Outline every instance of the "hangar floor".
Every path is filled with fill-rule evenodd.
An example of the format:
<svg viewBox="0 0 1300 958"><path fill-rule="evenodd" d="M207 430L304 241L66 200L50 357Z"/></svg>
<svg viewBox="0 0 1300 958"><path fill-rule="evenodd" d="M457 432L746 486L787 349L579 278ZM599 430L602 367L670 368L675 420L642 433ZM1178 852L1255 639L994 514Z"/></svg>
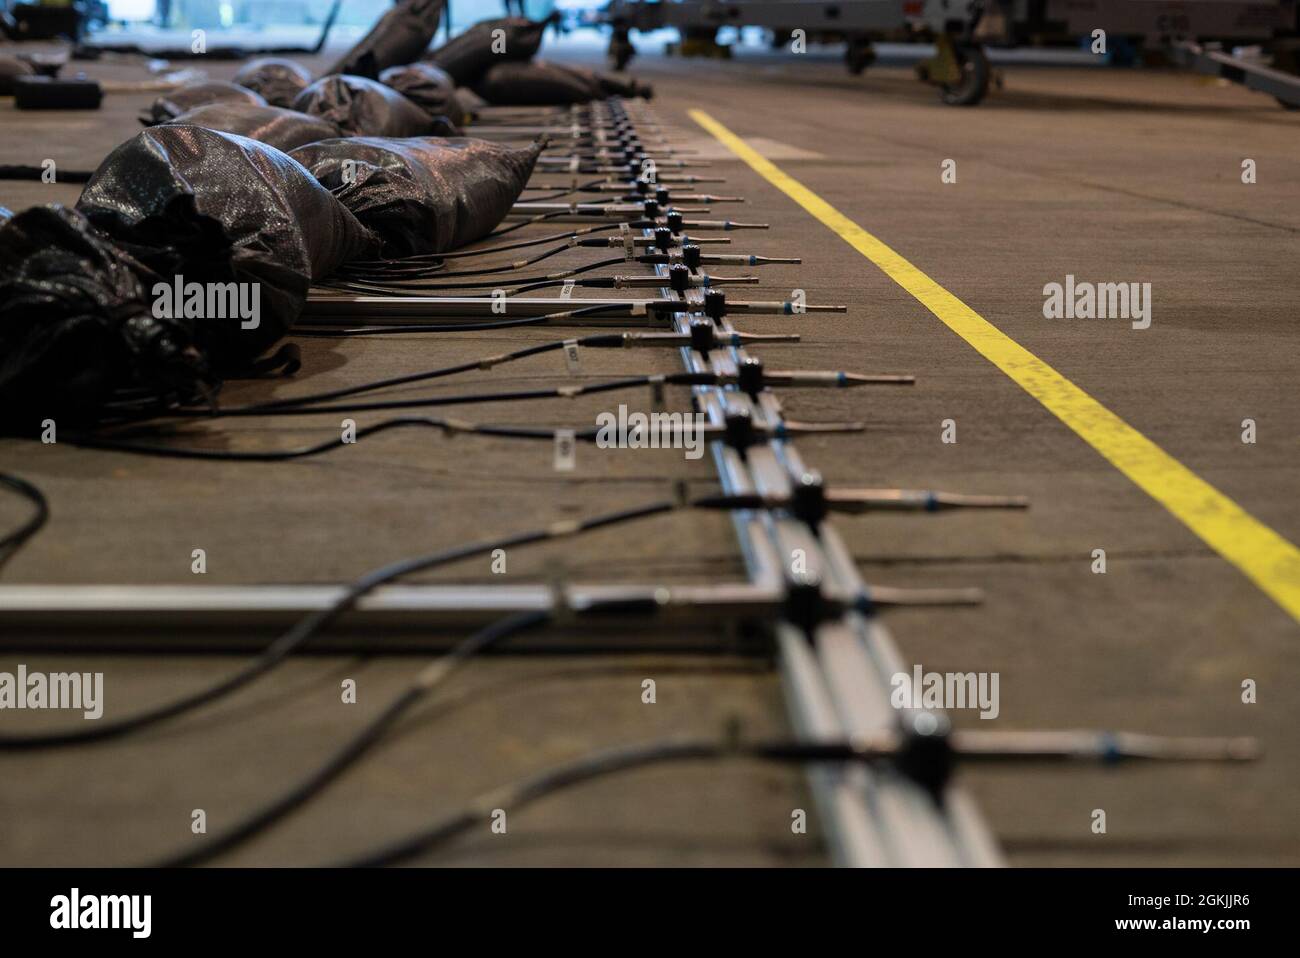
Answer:
<svg viewBox="0 0 1300 958"><path fill-rule="evenodd" d="M800 440L805 457L833 482L1028 494L1029 513L839 521L867 581L900 585L980 585L989 595L981 609L898 611L889 622L905 656L929 669L1001 673L1001 728L1122 728L1168 734L1256 734L1267 754L1253 766L963 772L1012 865L1300 865L1298 714L1281 679L1300 670L1297 622L879 270L733 156L686 115L700 107L1284 537L1300 541L1300 416L1294 324L1300 191L1293 165L1300 120L1264 97L1179 74L1010 69L1004 87L976 110L945 108L904 69L882 68L853 79L834 64L757 56L730 62L668 60L646 54L632 68L656 84L655 113L680 127L748 202L735 217L771 222L770 232L735 235L734 251L804 257L804 267L767 267L763 290L806 289L809 302L850 304L848 315L798 319L804 343L763 348L769 366L915 373L911 391L785 392L792 418L869 420L865 435ZM190 551L206 549L209 583L338 582L397 557L660 497L669 476L709 489L712 466L665 452L587 455L573 478L550 471L550 448L483 439L385 436L330 457L279 465L190 464L2 440L0 458L50 495L52 522L4 570L8 583L192 583ZM332 862L417 827L489 787L598 747L680 733L712 734L737 717L754 737L786 728L779 679L766 660L662 652L484 657L361 766L271 834L224 860L234 865ZM74 751L0 757L0 861L7 865L135 863L186 846L192 809L203 807L214 830L312 767L399 691L422 657L304 655L224 704L128 742ZM798 771L734 764L644 771L565 793L519 814L506 837L483 833L426 860L428 864L815 865L827 861L818 834L792 835L789 812L810 802ZM564 547L512 553L508 577L538 580L561 566L570 579L684 582L744 577L731 527L723 517L691 515L603 532ZM288 395L476 357L556 334L444 334L338 342L306 339L298 383L231 385L234 399ZM0 101L0 162L88 168L136 129L135 114L153 95L118 93L98 113L22 114ZM236 666L230 655L76 655L76 669L106 672L108 715L168 699ZM1120 320L1044 320L1042 287L1065 279L1152 282L1153 325L1139 332ZM607 399L463 409L478 422L590 423ZM458 379L448 390L491 384L519 388L562 378L559 362L545 358ZM336 430L316 423L232 426L232 445L286 447ZM590 379L677 368L670 355L612 352L583 369ZM0 182L0 206L76 200L77 186ZM67 656L2 654L1 669L74 667ZM486 562L449 568L443 581L484 581ZM92 74L138 80L139 68L103 63ZM26 713L6 721L35 729L67 718ZM341 679L358 680L359 704L339 706ZM790 319L753 317L745 330L780 331ZM658 704L641 704L641 680L657 679ZM1245 678L1258 680L1259 704L1240 703ZM940 443L941 421L957 420L958 443ZM1241 184L1242 159L1257 161L1258 183ZM1257 420L1258 443L1241 443L1242 419ZM941 183L940 163L957 160L957 184ZM1095 808L1107 810L1108 834L1091 833ZM1108 573L1091 573L1096 548L1106 549ZM0 526L15 521L19 506L3 501Z"/></svg>

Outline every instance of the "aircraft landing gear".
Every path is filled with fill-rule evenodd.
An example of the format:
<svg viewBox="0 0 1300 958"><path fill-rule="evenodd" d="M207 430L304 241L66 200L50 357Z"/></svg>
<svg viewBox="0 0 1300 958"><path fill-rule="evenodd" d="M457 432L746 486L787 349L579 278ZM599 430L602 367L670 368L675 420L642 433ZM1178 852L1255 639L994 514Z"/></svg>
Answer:
<svg viewBox="0 0 1300 958"><path fill-rule="evenodd" d="M918 76L924 81L940 87L940 99L947 105L968 106L978 104L987 94L993 70L981 45L955 39L951 34L943 33L937 38L935 56L916 65Z"/></svg>
<svg viewBox="0 0 1300 958"><path fill-rule="evenodd" d="M611 37L607 51L607 58L614 71L622 71L635 55L636 51L630 39L630 29L625 25L615 24L611 34Z"/></svg>
<svg viewBox="0 0 1300 958"><path fill-rule="evenodd" d="M876 56L873 45L867 40L860 38L854 38L849 40L845 56L845 61L849 72L853 75L859 75L876 60Z"/></svg>

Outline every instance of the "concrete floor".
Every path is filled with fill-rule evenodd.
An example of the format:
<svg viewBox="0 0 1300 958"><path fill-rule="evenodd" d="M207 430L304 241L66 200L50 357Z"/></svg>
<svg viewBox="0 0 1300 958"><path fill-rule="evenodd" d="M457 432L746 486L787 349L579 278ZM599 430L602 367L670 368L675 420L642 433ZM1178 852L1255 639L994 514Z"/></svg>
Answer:
<svg viewBox="0 0 1300 958"><path fill-rule="evenodd" d="M1268 754L1252 766L963 773L1013 865L1251 865L1300 863L1296 709L1284 680L1300 666L1295 622L883 274L698 130L685 110L701 107L1285 537L1300 540L1300 414L1293 329L1300 194L1293 163L1300 120L1256 94L1167 73L1009 69L1004 88L975 110L945 108L904 70L880 69L852 79L833 63L754 56L728 63L639 58L633 68L657 84L656 111L692 136L768 233L735 234L734 251L804 256L805 267L767 267L763 291L807 290L809 302L851 304L847 316L798 320L804 343L762 349L769 366L916 373L912 391L785 392L792 418L870 420L866 435L799 441L805 457L834 482L1028 494L1030 513L838 521L868 581L900 585L981 585L990 597L982 609L895 612L889 623L906 657L928 669L1001 672L1001 728L1105 727L1169 734L1257 734ZM551 472L549 447L391 434L326 458L281 465L199 465L2 441L4 464L45 488L55 512L48 528L4 569L7 582L191 583L190 550L207 549L210 583L336 582L400 556L660 497L670 476L709 488L712 467L665 453L590 453L572 478ZM481 659L367 762L270 835L227 859L231 864L328 862L403 833L490 786L601 746L677 734L714 734L734 717L755 737L786 728L778 679L765 661L661 653ZM399 691L423 658L306 656L223 704L132 741L72 752L0 757L0 863L112 864L144 861L188 843L191 809L205 808L213 832L311 767ZM791 835L790 809L810 806L799 772L732 764L640 773L575 790L512 818L509 836L481 835L428 859L437 864L808 865L826 861L818 835ZM723 518L691 515L600 533L568 549L518 550L509 577L536 581L561 561L575 579L691 581L743 577L730 526ZM231 384L232 400L314 391L556 338L531 331L304 342L305 367L296 384ZM95 114L20 115L0 101L1 162L89 167L128 134L148 94L120 93ZM58 656L0 655L0 668L105 670L109 716L171 698L237 666L232 656ZM1154 324L1043 320L1042 286L1070 274L1097 281L1151 281ZM481 422L590 423L608 399L466 408L457 414ZM543 358L450 381L442 389L521 388L563 377L560 360ZM333 432L332 424L230 426L231 445L285 447ZM586 361L588 379L675 368L675 356L615 352ZM76 200L76 186L0 183L0 206ZM8 713L7 728L57 724L67 716ZM486 580L487 563L462 563L437 578ZM761 333L789 328L791 320L752 318L743 327ZM360 703L339 705L340 679L358 679ZM139 79L130 66L91 65L96 75ZM1259 705L1240 704L1242 679L1259 681ZM1258 161L1259 183L1240 184L1242 158ZM1258 420L1259 443L1240 443L1242 418ZM659 704L641 704L640 682L657 679ZM940 162L957 160L958 184L940 184ZM959 442L940 443L943 419L958 420ZM1091 834L1094 808L1107 810L1108 835ZM1107 550L1108 574L1090 573L1094 548ZM4 499L0 525L20 514Z"/></svg>

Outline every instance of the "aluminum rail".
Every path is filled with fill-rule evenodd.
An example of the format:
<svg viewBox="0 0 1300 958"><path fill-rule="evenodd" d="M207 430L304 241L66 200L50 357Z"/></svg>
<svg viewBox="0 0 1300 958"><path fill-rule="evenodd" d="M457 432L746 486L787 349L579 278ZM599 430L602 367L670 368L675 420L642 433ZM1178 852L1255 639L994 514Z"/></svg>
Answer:
<svg viewBox="0 0 1300 958"><path fill-rule="evenodd" d="M1004 864L996 842L968 794L950 784L939 806L920 785L889 769L823 767L810 770L810 782L834 862L841 866L992 867ZM799 737L829 741L896 730L901 722L925 721L920 710L902 714L889 703L890 676L909 671L886 627L873 616L850 613L818 626L811 637L789 622L777 621L775 636L791 722ZM752 584L763 589L785 589L787 562L796 549L802 550L807 577L841 599L868 592L844 543L828 519L816 531L792 516L766 511L734 513L733 522ZM710 444L724 493L790 496L792 478L808 469L792 442L772 439L748 449L744 457L721 441ZM715 386L693 386L696 403L714 425L722 425L728 411L746 410L754 420L772 426L783 421L780 402L769 388L754 399L744 393ZM735 374L748 355L742 347L711 351L706 358L688 346L680 352L687 371ZM679 313L673 320L679 332L689 332L689 317ZM686 301L702 305L703 292L692 288L684 293ZM721 334L736 332L725 316L714 322ZM659 264L654 271L667 279L667 267ZM665 285L664 297L677 295Z"/></svg>
<svg viewBox="0 0 1300 958"><path fill-rule="evenodd" d="M265 632L284 628L335 603L347 589L341 585L0 585L0 609L5 610L0 649L31 651L33 635L39 634L41 651L71 649L184 651L189 646L211 651L210 633L222 631L221 651L240 652L265 648ZM658 609L654 616L604 614L577 618L512 642L511 649L568 647L605 651L673 648L709 651L739 650L743 643L738 626L769 619L782 606L783 592L746 583L723 583L706 585L566 584L562 588L563 604L575 609L610 600L654 600ZM483 626L511 613L553 609L560 586L555 584L394 584L374 590L308 645L303 651L443 651L463 639L465 629ZM367 632L365 643L357 643L357 631Z"/></svg>
<svg viewBox="0 0 1300 958"><path fill-rule="evenodd" d="M1202 45L1191 42L1178 42L1170 47L1172 58L1178 64L1199 74L1219 77L1272 96L1290 108L1300 108L1300 76L1283 72L1243 58L1233 56L1212 44Z"/></svg>

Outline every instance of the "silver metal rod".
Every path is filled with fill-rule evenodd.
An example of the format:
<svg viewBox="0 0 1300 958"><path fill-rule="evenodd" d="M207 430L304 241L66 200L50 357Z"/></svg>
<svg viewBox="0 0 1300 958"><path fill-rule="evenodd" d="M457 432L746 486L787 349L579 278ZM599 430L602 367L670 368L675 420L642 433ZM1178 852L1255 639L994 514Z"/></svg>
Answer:
<svg viewBox="0 0 1300 958"><path fill-rule="evenodd" d="M941 810L919 785L890 769L821 769L810 771L810 780L836 863L852 866L919 865L1001 865L993 837L960 789L952 788ZM885 627L875 619L851 613L818 628L811 639L790 625L780 624L775 633L793 726L802 735L813 740L896 731L900 714L889 704L889 677L903 667ZM805 523L781 515L733 513L733 520L753 582L766 583L790 566L792 552L799 548L806 571L842 596L864 592L866 587L829 521L821 523L815 536ZM740 455L720 442L712 446L724 492L736 494L756 493L790 497L792 472L803 472L802 461L789 441L771 440ZM770 389L756 398L711 386L695 386L696 402L715 425L724 421L728 409L747 409L756 422L782 423L781 404ZM688 347L680 351L687 370L736 373L746 354L742 347L703 355ZM681 334L689 333L688 316L679 313L673 321ZM725 317L716 324L723 335L734 331ZM686 299L701 299L699 290L687 290ZM661 265L655 271L667 281L667 269Z"/></svg>
<svg viewBox="0 0 1300 958"><path fill-rule="evenodd" d="M341 585L183 585L0 585L0 649L51 649L62 643L67 647L191 649L212 652L211 635L192 635L196 631L230 631L219 644L222 650L264 648L266 630L282 629L336 602L347 589ZM463 636L464 630L492 622L510 613L551 609L557 599L554 586L546 584L394 584L377 589L344 615L312 649L442 649ZM564 598L573 609L610 600L654 600L657 614L576 616L562 626L562 633L584 645L608 634L600 648L620 648L635 633L639 646L735 644L732 638L720 636L725 622L770 620L783 602L783 593L741 582L704 585L576 584L564 587ZM554 634L542 644L555 644Z"/></svg>

